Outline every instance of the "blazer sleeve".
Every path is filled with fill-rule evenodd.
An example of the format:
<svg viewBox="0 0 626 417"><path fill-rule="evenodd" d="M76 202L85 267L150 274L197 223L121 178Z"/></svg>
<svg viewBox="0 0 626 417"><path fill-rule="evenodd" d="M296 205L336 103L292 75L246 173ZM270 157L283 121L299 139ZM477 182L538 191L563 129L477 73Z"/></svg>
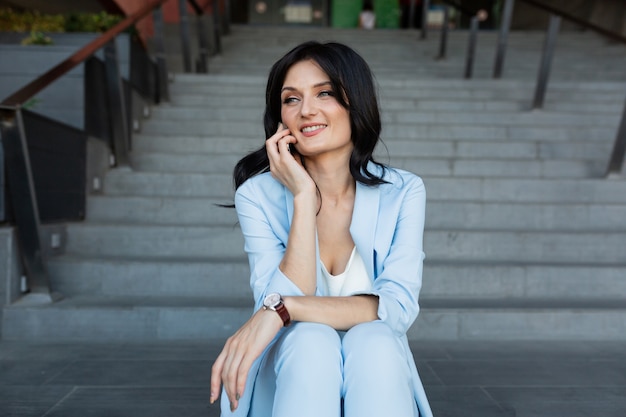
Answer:
<svg viewBox="0 0 626 417"><path fill-rule="evenodd" d="M413 176L410 180L405 179L403 187L405 190L399 202L395 227L387 221L378 222L380 227L387 227L391 230L378 232L382 235L393 233L390 237L386 238L384 244L375 248L376 278L373 284L373 292L379 296L378 317L391 327L393 331L399 335L405 334L416 319L419 311L418 298L422 283L423 262L425 255L423 249L423 239L425 216L425 200L426 196L424 184L419 177ZM389 216L387 212L381 211L378 216Z"/></svg>
<svg viewBox="0 0 626 417"><path fill-rule="evenodd" d="M283 187L275 189L278 185L274 184L268 189L261 188L256 176L240 186L235 195L235 205L240 225L245 241L244 249L248 256L251 274L250 283L255 298L255 309L261 308L264 298L268 293L277 292L282 295L299 296L304 295L300 289L285 275L280 270L279 265L285 253L289 230Z"/></svg>

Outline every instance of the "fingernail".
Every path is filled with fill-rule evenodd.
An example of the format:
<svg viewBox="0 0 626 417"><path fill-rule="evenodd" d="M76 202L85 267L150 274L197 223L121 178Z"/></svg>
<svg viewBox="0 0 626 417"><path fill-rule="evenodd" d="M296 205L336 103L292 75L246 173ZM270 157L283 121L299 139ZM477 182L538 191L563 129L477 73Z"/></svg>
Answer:
<svg viewBox="0 0 626 417"><path fill-rule="evenodd" d="M230 402L230 408L231 412L234 412L235 410L234 403L232 402Z"/></svg>
<svg viewBox="0 0 626 417"><path fill-rule="evenodd" d="M237 393L235 398L236 398L237 401L239 401L241 397L239 393Z"/></svg>

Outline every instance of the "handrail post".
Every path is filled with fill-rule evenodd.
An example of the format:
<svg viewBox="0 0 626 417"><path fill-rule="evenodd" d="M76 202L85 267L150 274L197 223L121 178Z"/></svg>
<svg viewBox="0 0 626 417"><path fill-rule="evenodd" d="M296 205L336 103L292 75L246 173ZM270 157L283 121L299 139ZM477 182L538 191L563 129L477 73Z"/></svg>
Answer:
<svg viewBox="0 0 626 417"><path fill-rule="evenodd" d="M168 83L169 81L165 51L164 28L162 6L160 6L153 11L154 29L155 54L158 71L158 81L159 101L169 101L169 88Z"/></svg>
<svg viewBox="0 0 626 417"><path fill-rule="evenodd" d="M493 78L497 79L501 78L507 46L511 23L514 4L514 0L505 0L499 34L498 38L496 54L493 74Z"/></svg>
<svg viewBox="0 0 626 417"><path fill-rule="evenodd" d="M561 17L557 15L551 15L548 30L544 44L543 52L540 66L538 76L533 103L533 109L542 108L543 106L548 81L557 38L560 26Z"/></svg>
<svg viewBox="0 0 626 417"><path fill-rule="evenodd" d="M185 72L188 73L192 72L192 62L190 48L190 35L189 20L187 10L187 5L186 0L178 0L179 6L180 30L181 38L184 69Z"/></svg>
<svg viewBox="0 0 626 417"><path fill-rule="evenodd" d="M214 33L216 53L221 54L222 52L221 37L221 26L219 12L219 2L216 0L212 0L211 2L212 8L211 6L213 21Z"/></svg>
<svg viewBox="0 0 626 417"><path fill-rule="evenodd" d="M123 92L122 81L119 70L115 40L114 38L106 45L104 50L105 60L105 68L107 89L107 93L109 101L114 152L116 162L117 166L129 167L129 146L130 142L129 137L128 124L124 93Z"/></svg>
<svg viewBox="0 0 626 417"><path fill-rule="evenodd" d="M607 177L622 176L626 174L624 162L626 151L626 100L625 102L622 117L609 162L606 175Z"/></svg>
<svg viewBox="0 0 626 417"><path fill-rule="evenodd" d="M230 0L224 0L224 16L223 21L224 35L226 35L230 34L230 21L231 11Z"/></svg>
<svg viewBox="0 0 626 417"><path fill-rule="evenodd" d="M464 77L468 79L472 78L474 59L476 47L477 40L477 36L479 25L479 17L474 15L471 19L470 28L470 33L468 43L468 47Z"/></svg>
<svg viewBox="0 0 626 417"><path fill-rule="evenodd" d="M441 31L440 43L439 54L437 58L439 60L445 59L447 51L447 43L449 28L449 9L447 5L444 5L443 8L444 17L443 18L443 23Z"/></svg>
<svg viewBox="0 0 626 417"><path fill-rule="evenodd" d="M22 254L22 260L28 282L28 287L31 294L36 296L38 301L53 302L48 275L43 258L41 239L41 226L28 148L22 114L20 106L0 106L0 136L4 149L9 188L16 226L19 231L19 242Z"/></svg>
<svg viewBox="0 0 626 417"><path fill-rule="evenodd" d="M415 28L414 21L415 17L416 3L415 5L416 0L409 0L409 6L408 25L408 29L413 29ZM404 21L404 16L403 19Z"/></svg>
<svg viewBox="0 0 626 417"><path fill-rule="evenodd" d="M428 13L430 6L430 0L423 0L422 5L422 12L421 33L421 39L425 40L426 39L427 39L428 30L427 25L428 27Z"/></svg>
<svg viewBox="0 0 626 417"><path fill-rule="evenodd" d="M199 55L197 63L197 73L208 73L208 62L209 48L207 40L207 33L205 21L203 15L195 17L197 18L197 26L199 42Z"/></svg>

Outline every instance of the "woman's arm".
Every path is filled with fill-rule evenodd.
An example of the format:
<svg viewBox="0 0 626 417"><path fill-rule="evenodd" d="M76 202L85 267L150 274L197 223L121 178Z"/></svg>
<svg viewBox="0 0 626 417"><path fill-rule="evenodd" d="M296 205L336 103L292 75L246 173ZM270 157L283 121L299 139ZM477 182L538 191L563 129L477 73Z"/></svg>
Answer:
<svg viewBox="0 0 626 417"><path fill-rule="evenodd" d="M369 322L378 319L377 313L378 307L378 297L373 295L353 295L355 296L335 297L301 296L299 297L283 297L285 305L293 321L312 322L325 324L332 327L337 330L347 330L360 323Z"/></svg>
<svg viewBox="0 0 626 417"><path fill-rule="evenodd" d="M305 295L314 295L316 290L316 217L318 205L317 193L315 184L302 165L299 154L293 155L290 151L290 145L297 142L288 129L284 129L280 123L277 132L265 142L270 164L270 171L273 177L289 189L294 197L294 214L290 228L289 237L285 252L279 267L283 274L288 277Z"/></svg>

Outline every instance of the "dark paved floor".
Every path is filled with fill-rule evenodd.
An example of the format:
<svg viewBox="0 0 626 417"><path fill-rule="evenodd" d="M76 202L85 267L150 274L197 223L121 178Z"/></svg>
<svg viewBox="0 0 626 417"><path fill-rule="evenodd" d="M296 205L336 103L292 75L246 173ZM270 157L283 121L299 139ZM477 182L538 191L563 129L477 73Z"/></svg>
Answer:
<svg viewBox="0 0 626 417"><path fill-rule="evenodd" d="M214 417L220 415L217 406L208 406L208 391L210 367L219 350L218 346L200 343L118 344L40 344L0 342L0 417ZM456 342L413 344L413 350L436 417L509 417L626 417L626 342L527 342Z"/></svg>

